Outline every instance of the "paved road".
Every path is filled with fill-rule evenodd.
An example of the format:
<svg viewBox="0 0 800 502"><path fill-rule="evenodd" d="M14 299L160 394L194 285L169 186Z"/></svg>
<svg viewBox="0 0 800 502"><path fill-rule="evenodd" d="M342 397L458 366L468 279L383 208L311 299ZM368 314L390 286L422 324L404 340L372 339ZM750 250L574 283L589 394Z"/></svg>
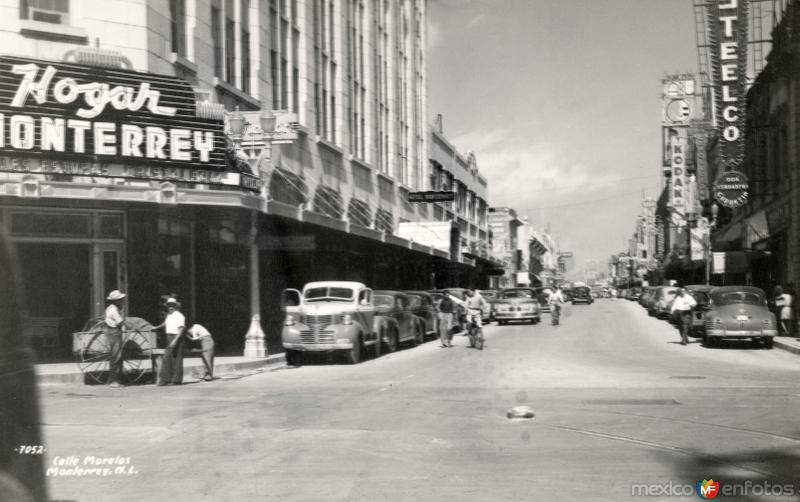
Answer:
<svg viewBox="0 0 800 502"><path fill-rule="evenodd" d="M148 386L120 389L54 385L43 387L47 465L74 456L83 465L87 456L114 457L126 467L124 474L49 477L52 499L82 501L183 500L603 500L630 500L634 484L650 485L650 495L664 495L705 478L721 479L723 486L750 481L758 486L778 481L800 489L800 357L784 352L733 345L709 350L696 343L681 347L677 332L665 322L649 318L638 305L621 300L601 300L590 306L567 307L561 326L540 325L486 326L487 346L483 352L466 348L466 337L455 337L456 348L441 349L435 341L351 366L321 363L248 375L232 375L214 382L162 388ZM532 407L537 417L527 421L509 421L505 411L518 404ZM739 496L722 500L773 500Z"/></svg>

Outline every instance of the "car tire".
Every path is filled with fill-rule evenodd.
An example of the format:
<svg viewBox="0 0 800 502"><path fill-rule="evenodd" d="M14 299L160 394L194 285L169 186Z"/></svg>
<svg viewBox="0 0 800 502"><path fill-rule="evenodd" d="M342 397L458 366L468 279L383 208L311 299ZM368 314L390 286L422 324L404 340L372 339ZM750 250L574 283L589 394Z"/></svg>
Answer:
<svg viewBox="0 0 800 502"><path fill-rule="evenodd" d="M766 338L762 339L765 349L772 349L774 345L774 338L772 337L764 337Z"/></svg>
<svg viewBox="0 0 800 502"><path fill-rule="evenodd" d="M285 361L288 366L300 366L301 359L301 355L298 351L290 349L285 349Z"/></svg>
<svg viewBox="0 0 800 502"><path fill-rule="evenodd" d="M411 345L416 346L423 344L425 336L424 333L424 328L422 325L418 324L415 329L415 335Z"/></svg>
<svg viewBox="0 0 800 502"><path fill-rule="evenodd" d="M714 338L714 337L709 336L705 333L702 338L702 342L701 342L703 346L709 348L715 346L716 342Z"/></svg>
<svg viewBox="0 0 800 502"><path fill-rule="evenodd" d="M378 358L380 357L381 353L381 346L383 342L382 341L383 338L382 333L379 333L378 336L376 343L373 346L373 357L377 359Z"/></svg>
<svg viewBox="0 0 800 502"><path fill-rule="evenodd" d="M398 340L396 332L393 331L389 333L388 338L386 349L386 353L392 353L396 351L398 347Z"/></svg>
<svg viewBox="0 0 800 502"><path fill-rule="evenodd" d="M506 321L502 320L498 320L498 325L502 326L505 325L506 325Z"/></svg>
<svg viewBox="0 0 800 502"><path fill-rule="evenodd" d="M347 352L347 360L348 364L357 364L361 361L362 344L362 340L360 336L359 336L353 345L352 349Z"/></svg>

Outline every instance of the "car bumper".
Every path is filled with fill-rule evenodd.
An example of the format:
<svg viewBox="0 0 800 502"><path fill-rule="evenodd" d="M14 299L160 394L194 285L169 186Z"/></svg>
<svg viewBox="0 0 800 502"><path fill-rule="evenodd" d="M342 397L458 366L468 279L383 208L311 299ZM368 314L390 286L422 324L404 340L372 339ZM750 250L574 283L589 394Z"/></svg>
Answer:
<svg viewBox="0 0 800 502"><path fill-rule="evenodd" d="M707 336L719 338L728 338L732 339L741 338L741 339L754 338L773 337L777 336L777 330L734 330L712 329L707 331Z"/></svg>
<svg viewBox="0 0 800 502"><path fill-rule="evenodd" d="M540 315L538 313L524 312L495 312L493 317L497 320L532 320L539 319Z"/></svg>
<svg viewBox="0 0 800 502"><path fill-rule="evenodd" d="M586 304L590 304L594 301L587 299L576 299L578 298L574 299L573 298L572 303L575 304L582 303Z"/></svg>
<svg viewBox="0 0 800 502"><path fill-rule="evenodd" d="M353 343L349 341L348 342L324 343L297 343L283 342L284 349L311 352L322 352L336 350L349 350L353 348Z"/></svg>

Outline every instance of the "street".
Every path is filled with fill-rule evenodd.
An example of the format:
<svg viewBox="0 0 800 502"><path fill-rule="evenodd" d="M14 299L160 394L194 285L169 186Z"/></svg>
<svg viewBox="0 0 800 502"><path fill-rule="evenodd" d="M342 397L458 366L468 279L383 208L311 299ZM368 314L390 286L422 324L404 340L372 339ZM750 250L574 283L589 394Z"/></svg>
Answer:
<svg viewBox="0 0 800 502"><path fill-rule="evenodd" d="M249 375L223 375L216 381L161 388L150 385L117 389L60 384L42 386L46 465L52 501L215 500L626 500L634 496L633 485L690 485L711 478L724 484L769 482L800 489L800 424L800 360L796 354L729 343L716 349L703 348L697 341L681 347L678 332L664 321L651 318L635 302L601 299L590 305L565 306L560 326L550 326L548 314L539 325L485 326L486 349L468 349L466 336L454 336L454 348L442 349L436 340L351 366L321 361L298 367L282 367ZM531 406L536 416L530 420L508 420L506 411L517 405ZM109 457L112 471L106 476L84 472ZM724 500L797 500L799 496L779 498L745 495ZM666 491L647 492L665 498Z"/></svg>

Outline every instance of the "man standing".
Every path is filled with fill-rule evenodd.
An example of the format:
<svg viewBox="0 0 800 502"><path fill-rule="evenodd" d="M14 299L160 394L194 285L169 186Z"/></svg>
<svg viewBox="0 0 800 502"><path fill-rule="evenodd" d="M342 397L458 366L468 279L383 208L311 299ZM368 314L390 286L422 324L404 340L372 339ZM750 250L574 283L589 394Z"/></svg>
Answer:
<svg viewBox="0 0 800 502"><path fill-rule="evenodd" d="M168 298L166 302L167 314L163 323L155 327L156 329L164 327L167 340L167 346L162 360L162 364L159 370L157 385L181 385L183 377L183 353L185 322L185 316L179 311L180 305L175 298Z"/></svg>
<svg viewBox="0 0 800 502"><path fill-rule="evenodd" d="M548 299L548 303L551 308L551 325L559 325L560 321L560 316L561 306L565 301L560 285L556 286L556 290L550 295Z"/></svg>
<svg viewBox="0 0 800 502"><path fill-rule="evenodd" d="M679 328L681 335L681 345L688 345L688 335L692 325L692 308L696 306L697 302L692 296L687 294L685 288L679 288L678 295L673 302L671 310L672 315L677 319Z"/></svg>
<svg viewBox="0 0 800 502"><path fill-rule="evenodd" d="M122 387L123 345L122 329L124 325L123 306L126 295L118 290L112 290L106 299L109 304L105 311L105 325L104 330L109 347L110 356L109 367L109 376L108 385L111 387Z"/></svg>
<svg viewBox="0 0 800 502"><path fill-rule="evenodd" d="M438 324L440 340L443 348L452 347L450 335L453 325L453 316L455 305L449 293L445 291L437 306L438 310Z"/></svg>

